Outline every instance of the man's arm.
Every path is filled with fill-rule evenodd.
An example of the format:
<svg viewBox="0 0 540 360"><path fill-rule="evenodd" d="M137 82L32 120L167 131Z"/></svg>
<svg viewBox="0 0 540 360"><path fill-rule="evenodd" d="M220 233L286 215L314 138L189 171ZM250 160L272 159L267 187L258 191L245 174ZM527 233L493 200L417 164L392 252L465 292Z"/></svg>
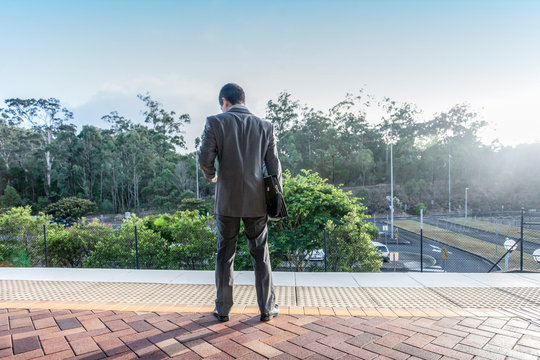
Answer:
<svg viewBox="0 0 540 360"><path fill-rule="evenodd" d="M204 174L207 180L215 182L214 179L216 179L215 159L217 155L217 144L214 132L211 126L209 119L207 118L200 148L199 153L199 161L200 167Z"/></svg>
<svg viewBox="0 0 540 360"><path fill-rule="evenodd" d="M272 125L270 134L269 143L264 159L267 171L269 175L273 175L277 176L280 186L283 190L282 183L282 170L280 162L278 156L276 144L275 139L273 132L273 125Z"/></svg>

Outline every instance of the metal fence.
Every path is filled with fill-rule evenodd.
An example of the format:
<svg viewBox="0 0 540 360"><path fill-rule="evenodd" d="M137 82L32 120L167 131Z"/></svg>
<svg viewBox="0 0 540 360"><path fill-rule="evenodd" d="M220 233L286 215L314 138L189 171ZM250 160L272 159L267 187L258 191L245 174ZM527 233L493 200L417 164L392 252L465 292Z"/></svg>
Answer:
<svg viewBox="0 0 540 360"><path fill-rule="evenodd" d="M379 241L386 243L391 253L391 261L383 266L382 271L462 272L525 271L540 271L540 222L540 218L535 211L524 210L516 216L496 216L465 218L461 217L433 217L398 219L394 223L397 230L394 234L383 231ZM383 230L387 225L384 221L377 225Z"/></svg>
<svg viewBox="0 0 540 360"><path fill-rule="evenodd" d="M376 240L389 250L389 257L379 254L380 259L384 259L381 271L456 272L540 271L540 212L524 210L519 216L456 217L444 216L395 219L395 232L391 235L387 221L373 222L381 230ZM34 223L29 225L13 225L0 227L0 266L71 267L141 269L180 269L213 270L215 266L215 234L205 232L204 236L192 235L198 239L206 236L205 240L186 242L174 240L189 235L183 234L167 234L165 229L151 229L131 223L113 227L95 223L77 224L68 229L54 224L42 224ZM298 248L292 254L274 253L272 262L275 270L288 271L374 271L373 259L360 254L366 254L367 250L347 232L330 229L320 233L317 241L321 248L307 251ZM248 270L251 266L251 258L237 254L237 264Z"/></svg>
<svg viewBox="0 0 540 360"><path fill-rule="evenodd" d="M103 268L140 269L214 269L215 247L203 250L195 249L194 254L188 253L193 250L193 244L188 244L189 248L180 243L164 239L159 230L153 230L135 225L107 226L93 223L88 225L78 224L72 227L65 228L54 224L34 224L30 226L23 226L17 225L0 228L0 266L37 267ZM198 247L207 247L204 243Z"/></svg>

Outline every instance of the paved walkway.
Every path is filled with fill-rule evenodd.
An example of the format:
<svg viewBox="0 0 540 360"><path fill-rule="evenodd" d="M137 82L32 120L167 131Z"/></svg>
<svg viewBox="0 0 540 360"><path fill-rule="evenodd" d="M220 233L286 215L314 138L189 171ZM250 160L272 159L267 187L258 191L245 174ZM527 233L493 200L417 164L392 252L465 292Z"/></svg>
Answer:
<svg viewBox="0 0 540 360"><path fill-rule="evenodd" d="M0 358L28 359L33 358L63 359L68 358L94 359L101 358L231 358L257 359L261 358L314 359L473 359L540 359L540 274L458 274L382 273L378 274L298 273L275 273L276 290L283 314L267 323L261 323L257 315L252 272L237 272L235 279L235 306L229 322L219 324L211 314L214 293L213 272L57 269L28 269L0 268Z"/></svg>

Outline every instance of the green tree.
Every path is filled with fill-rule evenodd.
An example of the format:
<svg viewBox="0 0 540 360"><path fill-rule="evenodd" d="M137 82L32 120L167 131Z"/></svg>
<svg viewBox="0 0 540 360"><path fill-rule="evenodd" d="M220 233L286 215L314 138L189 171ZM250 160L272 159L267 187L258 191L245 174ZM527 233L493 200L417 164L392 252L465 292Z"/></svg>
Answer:
<svg viewBox="0 0 540 360"><path fill-rule="evenodd" d="M22 205L21 204L21 199L17 191L14 187L7 185L4 190L4 195L0 197L0 207L5 208L10 208L18 206Z"/></svg>
<svg viewBox="0 0 540 360"><path fill-rule="evenodd" d="M382 264L377 250L371 241L372 235L375 230L373 224L368 224L363 221L364 216L355 211L353 211L344 216L340 224L335 225L331 219L327 224L328 234L327 259L328 267L329 271L343 271L376 272L380 271Z"/></svg>
<svg viewBox="0 0 540 360"><path fill-rule="evenodd" d="M74 197L70 197L68 198L64 198L55 203L49 205L45 208L45 212L51 215L55 218L59 218L64 220L68 223L72 223L78 221L81 217L97 212L97 206L95 203L88 200Z"/></svg>
<svg viewBox="0 0 540 360"><path fill-rule="evenodd" d="M7 106L7 110L4 114L11 121L17 124L25 122L32 126L35 132L39 134L39 139L40 149L43 153L45 160L45 165L46 183L45 191L48 197L51 186L51 176L52 168L55 157L51 150L51 146L63 125L65 125L72 120L73 116L72 112L61 106L60 101L54 98L44 99L25 99L14 98L5 100Z"/></svg>
<svg viewBox="0 0 540 360"><path fill-rule="evenodd" d="M364 218L360 214L364 209L357 199L350 197L350 193L346 193L330 184L316 173L304 170L302 174L292 177L288 171L284 172L283 181L284 196L288 207L289 217L280 221L274 226L270 235L271 242L275 244L277 250L286 255L290 265L299 271L303 271L308 264L315 250L323 248L323 231L329 221L338 225L342 224L346 215L350 213L357 213L358 219Z"/></svg>

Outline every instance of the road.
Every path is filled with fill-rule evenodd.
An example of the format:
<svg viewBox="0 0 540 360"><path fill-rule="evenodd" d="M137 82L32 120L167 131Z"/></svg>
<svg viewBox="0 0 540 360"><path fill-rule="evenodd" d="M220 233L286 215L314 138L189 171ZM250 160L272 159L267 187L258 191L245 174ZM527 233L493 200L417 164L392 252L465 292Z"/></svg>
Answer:
<svg viewBox="0 0 540 360"><path fill-rule="evenodd" d="M429 272L488 272L493 264L482 258L456 248L442 244L433 240L424 237L423 245L424 261L424 271ZM390 252L399 252L399 261L396 263L392 262L384 263L382 270L383 271L402 271L420 271L420 236L416 234L400 229L399 232L399 243L395 245L395 242L388 238L387 243ZM441 249L444 245L448 251L448 258L445 262L441 256ZM379 237L379 242L385 243L384 235ZM377 223L380 230L382 227L382 223Z"/></svg>
<svg viewBox="0 0 540 360"><path fill-rule="evenodd" d="M503 243L504 243L506 236L501 234L495 234L497 233L477 229L462 225L458 225L448 222L443 218L440 219L436 218L424 218L424 223L435 226L461 234L475 238L501 246L499 250L504 251ZM534 242L524 241L524 253L532 254L536 249L540 248L539 244ZM518 238L511 238L517 242Z"/></svg>

